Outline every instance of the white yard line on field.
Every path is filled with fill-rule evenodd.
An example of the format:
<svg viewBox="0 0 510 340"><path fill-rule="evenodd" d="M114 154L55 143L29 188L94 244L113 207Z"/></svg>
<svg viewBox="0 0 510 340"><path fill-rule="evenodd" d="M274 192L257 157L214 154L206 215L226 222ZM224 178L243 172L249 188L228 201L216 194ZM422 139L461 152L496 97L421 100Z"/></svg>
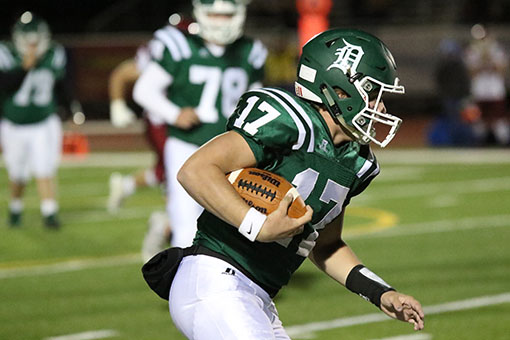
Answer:
<svg viewBox="0 0 510 340"><path fill-rule="evenodd" d="M341 318L327 321L315 322L305 324L286 327L286 331L290 337L298 339L311 339L315 337L315 332L351 326L391 320L389 317L382 313L369 314L352 317ZM457 301L424 307L424 311L426 315L430 315L477 308L507 303L510 303L510 291L499 295L487 296Z"/></svg>
<svg viewBox="0 0 510 340"><path fill-rule="evenodd" d="M400 164L492 164L510 163L510 150L506 149L490 149L476 148L474 149L462 148L460 149L424 149L402 150L375 150L376 156L383 165L395 163ZM130 167L145 166L152 164L154 157L153 153L149 151L144 151L140 152L95 152L82 156L66 155L62 158L61 167L69 168L82 167ZM2 159L0 159L0 167L4 164Z"/></svg>
<svg viewBox="0 0 510 340"><path fill-rule="evenodd" d="M63 155L60 165L63 168L85 168L89 167L106 168L129 167L134 167L147 166L153 164L155 155L149 151L143 152L95 152L84 155ZM5 165L3 158L0 157L0 168Z"/></svg>
<svg viewBox="0 0 510 340"><path fill-rule="evenodd" d="M107 267L115 267L123 265L128 265L140 263L142 262L141 255L138 253L131 254L91 259L75 260L71 260L52 264L48 264L10 268L0 269L0 279L36 276L55 274L94 268Z"/></svg>
<svg viewBox="0 0 510 340"><path fill-rule="evenodd" d="M114 214L110 214L103 210L98 211L97 209L79 212L80 211L68 212L62 213L62 216L66 218L66 225L93 223L100 223L125 220L145 219L147 220L152 212L156 210L160 210L164 211L164 206L157 205L159 206L153 206L131 207L128 209L123 209L118 213Z"/></svg>
<svg viewBox="0 0 510 340"><path fill-rule="evenodd" d="M409 166L405 166L399 165L401 166L395 166L385 167L383 171L377 177L377 183L385 182L383 183L392 182L401 182L407 180L415 180L422 179L424 176L426 171L424 167Z"/></svg>
<svg viewBox="0 0 510 340"><path fill-rule="evenodd" d="M85 332L66 335L51 337L44 338L44 340L94 340L120 336L118 332L114 330L98 330L96 331L89 331Z"/></svg>
<svg viewBox="0 0 510 340"><path fill-rule="evenodd" d="M93 167L130 167L147 166L153 164L154 160L154 156L152 152L97 152L82 156L65 155L62 159L61 166L66 168Z"/></svg>
<svg viewBox="0 0 510 340"><path fill-rule="evenodd" d="M373 238L403 236L449 232L462 230L483 229L505 227L510 227L510 214L505 214L503 215L494 215L488 216L470 217L458 219L454 219L431 221L403 224L397 225L391 228L385 229L379 232L375 232L370 234L365 234L353 235L345 238L351 239L356 238ZM348 232L348 228L345 230Z"/></svg>
<svg viewBox="0 0 510 340"><path fill-rule="evenodd" d="M418 184L402 184L397 186L386 188L382 190L372 190L356 199L356 202L363 202L377 200L400 199L404 198L425 196L432 195L441 195L448 193L457 195L467 193L499 192L500 191L510 191L510 176L504 177L496 177L480 179L475 179L455 181L439 182L433 182Z"/></svg>
<svg viewBox="0 0 510 340"><path fill-rule="evenodd" d="M389 337L377 339L371 339L374 340L428 340L432 339L432 336L430 334L424 333L420 333L416 334L402 335L399 336Z"/></svg>
<svg viewBox="0 0 510 340"><path fill-rule="evenodd" d="M464 164L499 164L510 163L510 150L508 149L463 148L440 149L422 149L400 150L396 149L382 150L375 150L375 153L380 163L385 164L393 163L406 164L455 164L459 163Z"/></svg>
<svg viewBox="0 0 510 340"><path fill-rule="evenodd" d="M398 237L402 236L434 233L449 232L461 230L493 228L510 226L510 215L498 215L494 216L488 216L458 219L433 221L398 225L393 228L379 232L368 234L350 235L345 239L381 237ZM24 266L12 268L0 268L0 279L46 275L104 267L111 267L141 263L140 254L126 254L128 255L88 259L63 261L58 263L37 265Z"/></svg>

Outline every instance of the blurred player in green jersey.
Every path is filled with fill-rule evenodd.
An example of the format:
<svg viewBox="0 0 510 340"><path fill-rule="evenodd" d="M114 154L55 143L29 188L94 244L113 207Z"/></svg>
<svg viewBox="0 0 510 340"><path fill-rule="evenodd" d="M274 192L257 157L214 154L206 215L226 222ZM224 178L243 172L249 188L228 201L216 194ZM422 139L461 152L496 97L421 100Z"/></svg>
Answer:
<svg viewBox="0 0 510 340"><path fill-rule="evenodd" d="M54 229L59 227L58 206L56 197L55 176L61 155L62 127L60 119L57 115L57 95L66 106L74 106L73 111L79 111L79 104L72 100L72 96L66 75L66 55L63 47L52 41L49 26L44 20L27 10L15 23L12 33L12 42L0 42L0 109L2 113L1 134L1 141L10 183L9 222L10 226L20 226L23 209L23 194L25 187L31 176L35 176L40 200L40 208L45 226Z"/></svg>
<svg viewBox="0 0 510 340"><path fill-rule="evenodd" d="M166 141L164 154L168 201L167 210L172 228L172 244L178 246L190 245L196 230L196 219L203 209L191 198L176 180L176 173L187 158L202 145L212 138L224 131L227 119L233 112L238 99L246 90L261 86L267 50L260 41L248 38L243 35L246 7L243 0L193 0L194 15L198 24L198 34L191 34L171 26L167 26L155 32L151 47L152 59L140 76L135 85L133 93L135 101L152 114L160 116L168 125L168 137Z"/></svg>
<svg viewBox="0 0 510 340"><path fill-rule="evenodd" d="M363 265L356 255L342 239L344 211L353 197L361 193L379 173L379 165L368 143L384 147L392 140L401 122L399 118L387 112L382 96L387 93L405 93L396 76L396 65L390 51L379 39L363 31L342 29L333 29L315 36L304 46L298 68L298 78L295 84L295 94L276 88L263 88L249 91L242 96L234 113L228 121L227 132L210 141L191 156L178 173L178 181L205 209L198 220L198 231L194 240L194 253L182 259L169 293L170 313L177 327L190 339L289 339L280 321L272 299L307 257L330 277L371 302L389 316L412 324L415 330L422 330L424 315L420 303L411 296L400 293ZM286 214L293 197L284 197L277 210L267 216L248 206L224 176L235 169L257 167L281 175L293 184L307 204L307 213L299 218L291 218Z"/></svg>

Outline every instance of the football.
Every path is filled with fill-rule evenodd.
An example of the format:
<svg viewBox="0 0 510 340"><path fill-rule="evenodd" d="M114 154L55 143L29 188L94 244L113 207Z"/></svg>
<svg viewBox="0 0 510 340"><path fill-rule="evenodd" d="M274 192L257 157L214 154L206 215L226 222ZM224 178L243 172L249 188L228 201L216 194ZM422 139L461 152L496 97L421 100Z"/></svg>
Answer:
<svg viewBox="0 0 510 340"><path fill-rule="evenodd" d="M284 178L271 172L255 168L245 168L234 171L226 176L229 181L248 205L267 215L277 209L280 202L288 192L293 195L293 201L290 206L288 212L289 217L296 218L303 216L306 212L306 204L294 186Z"/></svg>

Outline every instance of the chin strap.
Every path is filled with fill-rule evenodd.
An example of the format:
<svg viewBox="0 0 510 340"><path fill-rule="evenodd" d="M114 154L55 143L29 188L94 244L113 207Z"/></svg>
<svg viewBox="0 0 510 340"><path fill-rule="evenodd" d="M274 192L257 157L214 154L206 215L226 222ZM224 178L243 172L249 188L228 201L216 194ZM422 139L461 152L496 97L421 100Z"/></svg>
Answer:
<svg viewBox="0 0 510 340"><path fill-rule="evenodd" d="M367 144L369 142L362 136L353 128L348 125L343 117L342 113L339 107L336 103L325 85L321 85L321 90L323 94L327 101L326 105L331 116L337 125L339 125L343 132L350 138L354 141L357 141L363 144Z"/></svg>

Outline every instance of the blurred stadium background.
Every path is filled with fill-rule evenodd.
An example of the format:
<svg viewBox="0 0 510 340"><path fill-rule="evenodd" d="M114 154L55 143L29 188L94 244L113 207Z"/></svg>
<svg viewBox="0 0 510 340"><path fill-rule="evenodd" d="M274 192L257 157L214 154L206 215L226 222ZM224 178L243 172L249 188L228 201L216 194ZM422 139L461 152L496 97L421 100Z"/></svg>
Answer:
<svg viewBox="0 0 510 340"><path fill-rule="evenodd" d="M510 2L501 0L453 0L449 1L431 0L412 2L389 0L335 0L328 17L330 26L341 27L353 27L365 29L381 38L391 49L397 61L401 81L406 87L406 96L387 105L406 120L393 145L404 145L421 146L426 142L426 123L439 114L440 108L439 94L434 79L434 69L438 59L440 42L445 38L454 39L465 45L471 40L470 29L475 23L483 23L490 27L492 33L506 49L510 52ZM124 60L133 57L137 47L150 39L155 30L167 23L171 14L180 13L182 20L192 20L190 1L184 0L121 1L115 0L77 2L73 1L27 1L18 2L3 1L0 16L0 34L9 40L11 24L19 14L29 8L48 20L55 38L67 48L77 95L84 108L88 121L82 128L90 137L91 148L131 149L133 145L108 136L112 132L95 121L108 119L108 102L107 79L114 67ZM248 10L246 29L248 35L261 39L269 48L266 78L266 85L291 86L295 75L295 64L298 53L298 38L297 31L298 14L295 0L270 1L252 0ZM115 131L130 136L141 129ZM135 139L137 149L144 148L142 139Z"/></svg>
<svg viewBox="0 0 510 340"><path fill-rule="evenodd" d="M505 49L510 53L510 2L503 0L433 0L411 1L385 0L335 0L329 16L330 26L361 28L375 34L388 44L394 54L407 95L386 105L405 122L388 150L375 150L381 162L382 174L365 195L355 200L347 213L347 238L363 260L395 286L419 298L429 314L424 332L414 335L408 325L387 322L373 307L335 285L307 262L276 300L282 319L295 339L398 339L402 340L453 339L510 339L510 151L506 148L429 148L426 131L440 114L439 96L433 76L441 40L450 37L465 45L471 40L470 29L476 23L486 24ZM67 133L80 133L88 139L89 153L78 156L68 154L58 175L63 227L58 233L47 232L40 225L35 187L28 187L26 226L18 231L4 225L8 194L5 168L0 170L0 339L44 339L49 340L127 339L140 340L183 339L171 323L165 303L149 291L141 277L139 251L150 212L165 205L159 192L153 190L141 191L131 198L115 217L105 211L109 174L114 171L130 172L148 165L152 157L143 138L141 124L122 129L114 129L109 122L107 80L112 69L122 61L133 56L137 47L151 38L153 31L165 24L172 13L179 13L183 18L192 19L189 0L108 0L66 1L26 0L21 2L0 1L0 39L10 39L10 26L19 14L29 8L49 21L55 39L65 46L69 54L76 92L88 119L82 126L66 125ZM261 39L269 48L266 85L291 86L298 52L296 0L252 0L248 10L246 30L248 35Z"/></svg>

